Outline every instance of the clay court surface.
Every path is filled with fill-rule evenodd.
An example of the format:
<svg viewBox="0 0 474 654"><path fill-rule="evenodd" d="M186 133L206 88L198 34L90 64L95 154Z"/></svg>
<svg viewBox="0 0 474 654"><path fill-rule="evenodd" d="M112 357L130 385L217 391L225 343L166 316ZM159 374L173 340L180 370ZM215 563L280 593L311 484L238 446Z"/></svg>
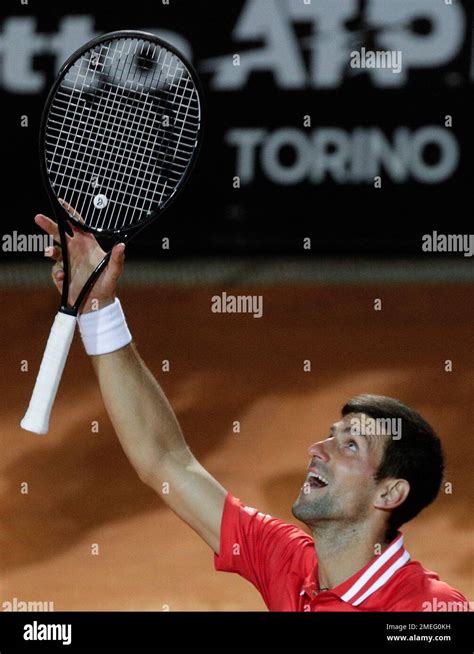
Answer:
<svg viewBox="0 0 474 654"><path fill-rule="evenodd" d="M442 493L436 502L404 530L409 553L473 600L474 527L472 466L474 369L472 285L376 286L283 286L182 288L123 288L120 296L140 353L165 388L195 455L226 488L250 505L292 521L290 509L304 478L308 444L325 436L345 400L356 393L370 392L396 396L421 411L442 436L448 458L447 481L452 484L452 494ZM54 601L54 610L266 610L254 587L235 575L214 572L211 550L165 506L156 494L141 483L122 452L104 410L92 368L76 335L47 436L41 437L22 431L18 425L28 401L57 302L53 289L1 291L2 397L2 445L0 495L0 540L1 600ZM264 315L260 320L248 315L212 314L211 296L224 290L236 294L264 294ZM163 359L170 360L171 372L160 372ZM373 311L374 298L382 299L382 311ZM313 371L303 372L303 361L310 359ZM29 372L20 372L21 360L29 361ZM233 421L241 421L241 433L233 433ZM453 361L453 372L445 372L445 360ZM92 545L99 544L99 556L91 555ZM28 482L28 494L20 493L22 482ZM90 428L98 420L98 434Z"/></svg>

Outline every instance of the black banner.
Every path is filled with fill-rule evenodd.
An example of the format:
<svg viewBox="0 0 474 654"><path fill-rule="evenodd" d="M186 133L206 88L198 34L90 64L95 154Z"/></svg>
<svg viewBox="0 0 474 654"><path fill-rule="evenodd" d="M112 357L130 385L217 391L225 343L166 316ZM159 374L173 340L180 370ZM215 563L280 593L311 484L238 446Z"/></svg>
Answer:
<svg viewBox="0 0 474 654"><path fill-rule="evenodd" d="M147 647L160 652L163 647L184 648L218 648L225 651L229 648L267 647L288 648L289 652L301 647L320 652L322 647L335 648L370 648L385 651L414 651L418 650L472 652L472 614L468 613L283 613L162 613L55 613L0 613L0 651L5 654L20 648L24 651L78 650L91 651L91 648L140 650Z"/></svg>

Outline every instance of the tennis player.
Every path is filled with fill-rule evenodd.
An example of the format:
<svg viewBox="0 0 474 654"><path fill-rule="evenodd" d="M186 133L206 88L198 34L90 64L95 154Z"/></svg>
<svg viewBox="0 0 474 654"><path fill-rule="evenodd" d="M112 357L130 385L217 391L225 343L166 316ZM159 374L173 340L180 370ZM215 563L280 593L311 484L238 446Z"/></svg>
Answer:
<svg viewBox="0 0 474 654"><path fill-rule="evenodd" d="M238 573L257 587L270 611L468 611L467 598L409 557L400 528L436 498L442 481L444 462L440 441L433 430L418 413L394 399L372 395L357 396L348 402L325 438L309 446L309 462L303 487L293 506L293 515L307 526L311 536L299 528L246 506L229 492L196 460L189 448L165 394L135 348L115 290L124 265L124 245L115 246L108 267L91 292L100 307L94 312L91 295L85 302L78 322L86 351L91 357L108 413L125 452L142 481L154 489L177 515L193 528L214 551L216 570ZM83 285L89 268L104 256L93 236L75 230L70 243L72 270L72 292ZM45 253L54 259L53 280L60 291L63 278L60 247L56 246ZM36 216L36 223L57 241L57 225L45 216ZM382 423L400 426L391 433L379 434L372 427ZM170 494L161 495L162 483L169 482Z"/></svg>

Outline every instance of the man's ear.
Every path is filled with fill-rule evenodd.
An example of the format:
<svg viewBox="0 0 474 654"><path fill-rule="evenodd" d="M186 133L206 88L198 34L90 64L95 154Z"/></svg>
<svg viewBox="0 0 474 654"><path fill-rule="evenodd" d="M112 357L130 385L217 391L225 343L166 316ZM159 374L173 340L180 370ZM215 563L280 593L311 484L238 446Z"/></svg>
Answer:
<svg viewBox="0 0 474 654"><path fill-rule="evenodd" d="M410 490L410 486L408 481L404 479L387 479L380 484L374 503L375 508L390 510L394 509L402 504L406 499Z"/></svg>

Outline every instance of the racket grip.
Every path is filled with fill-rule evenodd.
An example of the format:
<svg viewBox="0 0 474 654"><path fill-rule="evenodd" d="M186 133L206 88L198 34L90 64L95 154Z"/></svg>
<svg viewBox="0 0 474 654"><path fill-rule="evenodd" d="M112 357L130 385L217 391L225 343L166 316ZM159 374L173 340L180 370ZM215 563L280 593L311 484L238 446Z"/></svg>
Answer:
<svg viewBox="0 0 474 654"><path fill-rule="evenodd" d="M58 311L53 323L31 398L27 411L20 424L23 429L39 434L47 434L49 425L49 419L72 341L76 324L76 317Z"/></svg>

